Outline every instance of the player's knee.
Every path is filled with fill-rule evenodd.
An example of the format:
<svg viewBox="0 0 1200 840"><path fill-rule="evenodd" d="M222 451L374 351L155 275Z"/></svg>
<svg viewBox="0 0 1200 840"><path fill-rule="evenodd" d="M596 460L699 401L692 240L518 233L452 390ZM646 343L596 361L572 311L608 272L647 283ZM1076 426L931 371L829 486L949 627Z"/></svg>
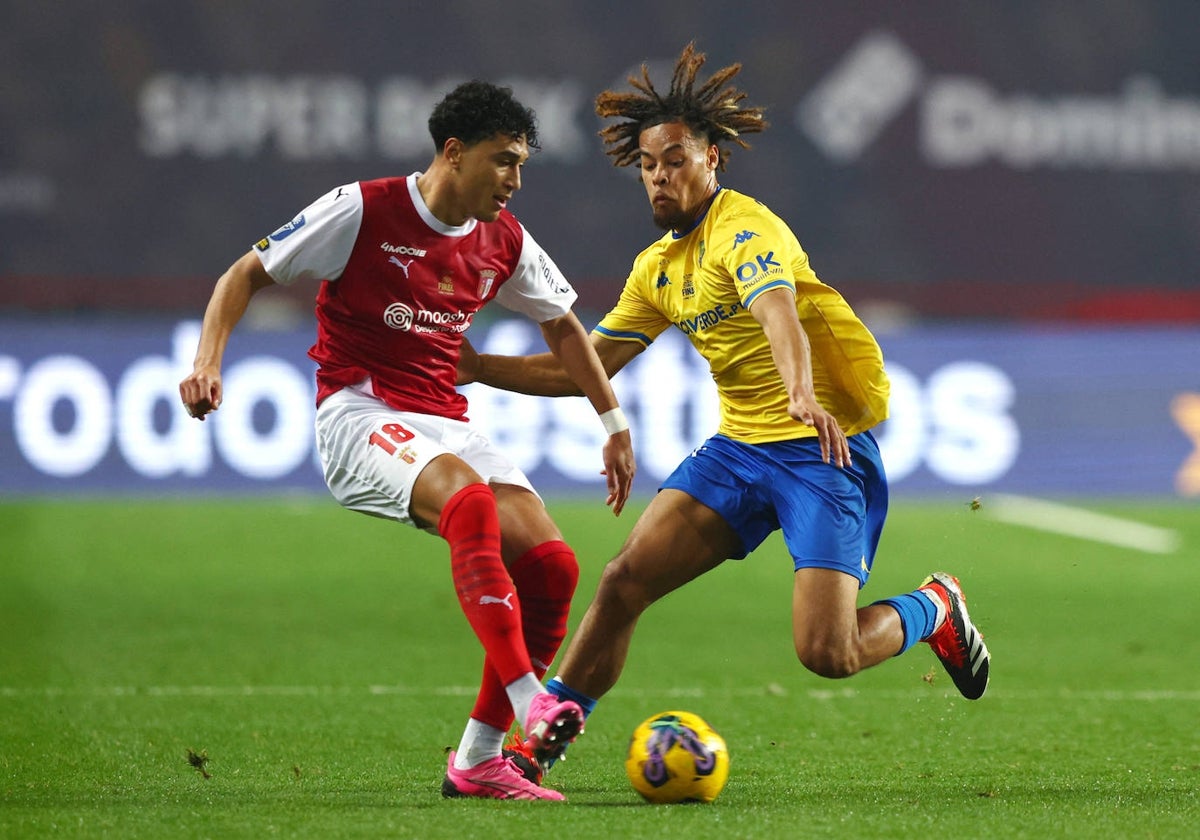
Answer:
<svg viewBox="0 0 1200 840"><path fill-rule="evenodd" d="M860 660L855 649L851 646L835 643L831 641L796 641L796 653L801 663L805 668L821 677L832 679L840 679L854 675L861 669Z"/></svg>
<svg viewBox="0 0 1200 840"><path fill-rule="evenodd" d="M598 587L596 600L610 609L618 609L628 615L635 616L640 614L650 603L645 585L619 557L608 563L602 573Z"/></svg>

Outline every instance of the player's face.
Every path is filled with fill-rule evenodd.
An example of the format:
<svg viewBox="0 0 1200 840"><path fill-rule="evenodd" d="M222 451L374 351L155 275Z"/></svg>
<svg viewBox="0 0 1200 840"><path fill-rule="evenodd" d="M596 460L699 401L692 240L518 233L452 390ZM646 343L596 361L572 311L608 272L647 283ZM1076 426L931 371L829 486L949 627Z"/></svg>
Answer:
<svg viewBox="0 0 1200 840"><path fill-rule="evenodd" d="M692 225L717 187L716 170L719 160L719 149L693 133L684 123L672 122L652 126L640 132L639 143L641 177L651 204L655 224L664 230L685 231Z"/></svg>
<svg viewBox="0 0 1200 840"><path fill-rule="evenodd" d="M470 146L462 146L457 156L459 179L459 196L464 214L486 222L495 221L511 197L521 186L521 168L530 156L525 136L515 138L502 135L498 135Z"/></svg>

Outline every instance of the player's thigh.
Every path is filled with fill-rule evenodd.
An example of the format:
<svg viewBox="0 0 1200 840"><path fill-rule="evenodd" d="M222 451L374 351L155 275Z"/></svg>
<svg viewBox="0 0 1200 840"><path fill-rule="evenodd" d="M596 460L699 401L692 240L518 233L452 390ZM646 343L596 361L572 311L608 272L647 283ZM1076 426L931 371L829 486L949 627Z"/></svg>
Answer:
<svg viewBox="0 0 1200 840"><path fill-rule="evenodd" d="M831 646L838 647L855 638L857 631L857 601L859 590L859 578L845 572L823 567L806 567L796 570L794 577L792 619L794 640L797 651L808 650L816 646L826 647Z"/></svg>
<svg viewBox="0 0 1200 840"><path fill-rule="evenodd" d="M738 536L719 514L680 490L664 489L657 494L639 518L621 550L605 569L605 578L610 584L630 589L648 601L654 601L719 565L740 550L741 542Z"/></svg>
<svg viewBox="0 0 1200 840"><path fill-rule="evenodd" d="M801 460L802 446L791 446L793 459L786 467L776 470L772 477L771 489L775 510L795 569L822 568L843 572L857 579L862 586L868 577L873 552L868 552L865 537L867 506L861 481L849 471L822 462L815 440L811 443L812 458L806 462Z"/></svg>
<svg viewBox="0 0 1200 840"><path fill-rule="evenodd" d="M412 485L409 514L415 524L432 532L437 532L445 506L458 492L469 485L482 483L480 476L464 461L457 455L448 452L432 459L416 478Z"/></svg>
<svg viewBox="0 0 1200 840"><path fill-rule="evenodd" d="M317 444L326 482L334 498L348 509L432 530L438 520L435 514L430 522L428 513L415 521L412 515L414 492L418 480L430 466L440 464L427 478L443 475L441 491L453 491L450 485L468 483L474 472L441 442L440 419L394 411L377 400L346 390L329 397L318 409L316 425Z"/></svg>
<svg viewBox="0 0 1200 840"><path fill-rule="evenodd" d="M552 519L541 499L527 487L503 483L492 483L492 487L497 500L501 533L502 552L505 562L509 565L530 550L546 542L562 539L562 534Z"/></svg>

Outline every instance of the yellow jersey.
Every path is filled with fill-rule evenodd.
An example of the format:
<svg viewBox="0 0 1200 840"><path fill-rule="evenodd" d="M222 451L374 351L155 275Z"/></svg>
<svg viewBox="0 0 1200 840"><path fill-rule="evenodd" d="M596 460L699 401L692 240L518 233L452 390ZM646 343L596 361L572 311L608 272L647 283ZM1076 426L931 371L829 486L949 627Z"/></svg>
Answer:
<svg viewBox="0 0 1200 840"><path fill-rule="evenodd" d="M848 436L871 428L887 418L889 387L879 344L837 291L821 282L810 267L808 257L787 225L760 202L734 191L720 187L704 216L685 234L668 233L638 255L616 305L595 329L608 339L639 342L646 347L671 324L679 328L707 361L718 390L720 406L719 433L745 443L762 443L817 435L816 430L792 419L787 413L788 397L763 329L748 309L756 296L769 289L785 287L794 292L799 320L810 342L815 394L821 405L835 417Z"/></svg>

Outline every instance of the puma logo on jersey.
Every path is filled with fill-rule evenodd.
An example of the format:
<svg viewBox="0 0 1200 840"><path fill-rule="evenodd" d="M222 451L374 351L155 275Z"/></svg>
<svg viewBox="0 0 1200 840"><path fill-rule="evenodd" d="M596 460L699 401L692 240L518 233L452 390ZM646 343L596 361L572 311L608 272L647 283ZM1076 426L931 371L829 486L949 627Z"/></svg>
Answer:
<svg viewBox="0 0 1200 840"><path fill-rule="evenodd" d="M502 598L498 598L490 595L482 595L478 602L481 605L496 604L502 604L510 610L515 610L510 600L515 593L511 592Z"/></svg>
<svg viewBox="0 0 1200 840"><path fill-rule="evenodd" d="M411 258L407 263L403 262L393 255L389 257L389 262L402 268L407 279L409 276L409 267L413 261Z"/></svg>

